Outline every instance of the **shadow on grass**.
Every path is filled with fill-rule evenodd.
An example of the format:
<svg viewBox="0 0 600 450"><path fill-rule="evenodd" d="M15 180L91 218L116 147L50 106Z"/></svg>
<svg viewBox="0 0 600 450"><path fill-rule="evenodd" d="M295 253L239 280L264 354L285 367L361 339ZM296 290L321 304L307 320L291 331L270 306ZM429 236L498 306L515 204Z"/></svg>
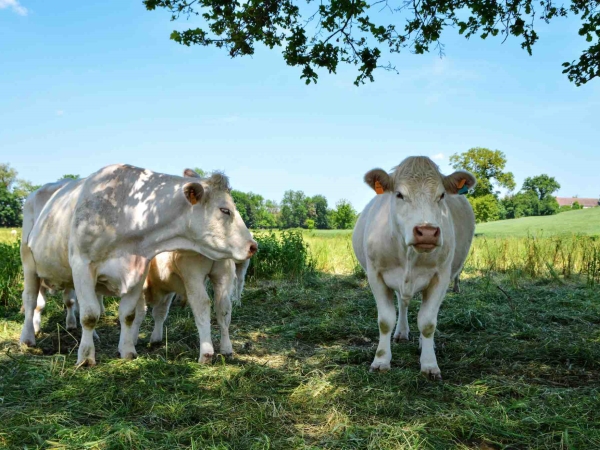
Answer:
<svg viewBox="0 0 600 450"><path fill-rule="evenodd" d="M504 278L466 278L460 295L449 293L441 311L436 338L438 360L445 382L431 383L419 374L418 338L414 332L410 342L393 345L392 371L383 375L368 373L378 340L375 303L365 281L352 277L322 275L299 284L265 280L248 286L241 307L234 308L231 332L236 356L228 362L218 356L211 366L198 365L198 336L189 308L174 307L167 322L166 343L153 349L146 344L153 325L150 317L143 324L137 360L130 362L117 359L118 330L116 302L107 302L107 314L99 326L98 367L74 369L79 332L69 336L62 328L65 319L60 303L50 302L38 348L22 354L17 345L21 317L13 310L0 330L0 445L9 448L35 447L98 448L581 448L600 448L600 294L578 285L556 285L546 282L523 282L513 287ZM415 300L409 318L414 331L419 300ZM214 326L214 340L218 345L218 328ZM504 282L503 292L496 287Z"/></svg>

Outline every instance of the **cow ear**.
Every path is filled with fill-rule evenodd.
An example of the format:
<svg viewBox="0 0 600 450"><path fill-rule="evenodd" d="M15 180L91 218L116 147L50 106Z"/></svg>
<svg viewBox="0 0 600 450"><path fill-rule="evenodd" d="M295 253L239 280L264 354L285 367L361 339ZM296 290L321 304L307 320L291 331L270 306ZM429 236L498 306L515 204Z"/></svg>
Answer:
<svg viewBox="0 0 600 450"><path fill-rule="evenodd" d="M477 183L476 178L469 172L460 170L455 172L450 175L444 177L443 181L444 187L447 192L451 194L466 194L470 190L475 187Z"/></svg>
<svg viewBox="0 0 600 450"><path fill-rule="evenodd" d="M196 182L186 183L183 187L183 192L186 198L191 205L197 204L201 199L204 194L204 188L200 183Z"/></svg>
<svg viewBox="0 0 600 450"><path fill-rule="evenodd" d="M183 173L183 176L186 177L201 178L201 177L198 173L191 169L187 168L186 168Z"/></svg>
<svg viewBox="0 0 600 450"><path fill-rule="evenodd" d="M392 179L387 172L382 169L377 168L370 171L365 174L364 179L365 183L369 185L378 195L385 192L389 192L393 190L393 184Z"/></svg>

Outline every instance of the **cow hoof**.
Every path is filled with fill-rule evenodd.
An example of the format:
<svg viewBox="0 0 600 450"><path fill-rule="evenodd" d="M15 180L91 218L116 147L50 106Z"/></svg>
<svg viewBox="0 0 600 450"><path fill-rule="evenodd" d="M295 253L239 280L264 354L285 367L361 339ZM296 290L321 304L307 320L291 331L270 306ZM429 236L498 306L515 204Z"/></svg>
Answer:
<svg viewBox="0 0 600 450"><path fill-rule="evenodd" d="M387 372L391 370L391 366L389 362L373 362L370 367L370 372L377 372L375 371L383 372Z"/></svg>
<svg viewBox="0 0 600 450"><path fill-rule="evenodd" d="M232 359L233 357L233 352L230 352L226 353L222 352L220 353L224 358L228 359Z"/></svg>
<svg viewBox="0 0 600 450"><path fill-rule="evenodd" d="M442 381L442 378L440 369L436 366L437 367L426 368L422 368L420 372L430 380L435 381Z"/></svg>
<svg viewBox="0 0 600 450"><path fill-rule="evenodd" d="M198 361L201 364L207 364L211 363L214 356L214 352L212 353L205 353L201 355Z"/></svg>
<svg viewBox="0 0 600 450"><path fill-rule="evenodd" d="M86 357L88 358L78 359L78 360L76 364L77 367L84 367L86 366L91 367L96 365L96 363L95 358L91 357Z"/></svg>
<svg viewBox="0 0 600 450"><path fill-rule="evenodd" d="M397 343L404 341L409 341L409 334L408 332L405 334L399 333L401 334L394 335L394 342Z"/></svg>
<svg viewBox="0 0 600 450"><path fill-rule="evenodd" d="M100 342L100 338L96 331L94 329L93 334L93 339L98 340L96 341Z"/></svg>
<svg viewBox="0 0 600 450"><path fill-rule="evenodd" d="M35 347L36 343L35 338L31 339L32 338L27 338L23 339L23 337L20 341L20 344L32 348L30 347Z"/></svg>
<svg viewBox="0 0 600 450"><path fill-rule="evenodd" d="M77 330L77 325L69 324L66 326L66 330L70 332L78 331Z"/></svg>
<svg viewBox="0 0 600 450"><path fill-rule="evenodd" d="M137 354L135 351L129 351L131 352L127 352L122 355L122 359L127 360L132 360L136 359L138 355Z"/></svg>

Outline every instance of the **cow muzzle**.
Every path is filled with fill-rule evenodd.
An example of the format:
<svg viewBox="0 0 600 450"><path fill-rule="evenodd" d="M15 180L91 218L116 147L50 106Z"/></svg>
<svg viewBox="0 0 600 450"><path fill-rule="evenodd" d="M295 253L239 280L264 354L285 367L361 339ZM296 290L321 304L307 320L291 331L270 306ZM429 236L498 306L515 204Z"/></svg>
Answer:
<svg viewBox="0 0 600 450"><path fill-rule="evenodd" d="M415 226L413 229L413 240L412 245L418 253L429 253L435 250L439 246L441 232L440 228L428 225L421 226Z"/></svg>

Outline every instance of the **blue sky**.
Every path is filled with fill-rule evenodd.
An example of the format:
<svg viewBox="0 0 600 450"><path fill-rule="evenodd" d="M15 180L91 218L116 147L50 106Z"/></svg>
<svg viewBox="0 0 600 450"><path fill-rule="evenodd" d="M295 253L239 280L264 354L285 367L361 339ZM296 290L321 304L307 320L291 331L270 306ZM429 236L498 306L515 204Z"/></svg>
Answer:
<svg viewBox="0 0 600 450"><path fill-rule="evenodd" d="M185 27L185 22L171 23L166 11L147 12L141 1L78 2L33 0L0 0L0 161L10 163L23 177L41 185L69 172L84 176L108 164L123 162L178 175L186 166L225 170L235 188L279 200L287 188L326 195L331 204L346 197L360 210L373 195L361 178L372 167L391 168L407 156L420 154L435 157L443 171L449 172L448 156L478 146L502 150L519 186L525 177L545 173L556 177L561 184L560 196L598 197L600 193L600 157L599 138L600 84L597 80L577 89L561 72L561 62L575 60L587 43L577 35L577 21L562 20L540 30L541 39L530 58L515 39L466 40L450 30L443 37L447 56L403 54L392 58L401 74L376 72L376 81L358 88L352 84L356 73L349 67L341 68L337 75L322 74L318 84L306 86L299 78L300 70L286 66L279 52L260 49L253 57L233 60L217 49L183 47L169 40L171 30Z"/></svg>

